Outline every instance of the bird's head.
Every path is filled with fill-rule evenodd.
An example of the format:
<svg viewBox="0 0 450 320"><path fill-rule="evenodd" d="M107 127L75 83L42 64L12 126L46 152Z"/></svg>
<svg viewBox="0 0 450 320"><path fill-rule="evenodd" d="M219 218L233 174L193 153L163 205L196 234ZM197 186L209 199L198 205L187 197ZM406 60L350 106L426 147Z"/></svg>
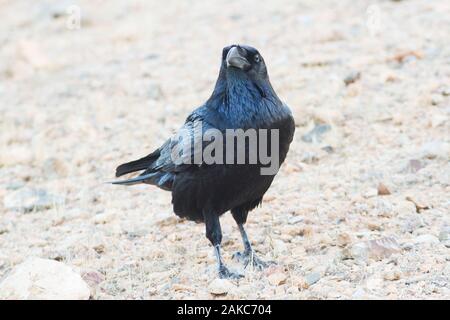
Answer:
<svg viewBox="0 0 450 320"><path fill-rule="evenodd" d="M222 62L218 80L212 96L220 96L221 93L227 92L229 93L239 91L241 96L246 95L251 96L255 99L262 98L267 98L275 100L279 100L270 83L265 62L258 50L250 46L244 45L231 45L224 48L222 54Z"/></svg>
<svg viewBox="0 0 450 320"><path fill-rule="evenodd" d="M265 63L263 58L257 49L250 46L242 45L231 45L223 48L222 59L222 69L225 70L227 75L236 74L244 74L251 79L262 80L267 78L267 71Z"/></svg>
<svg viewBox="0 0 450 320"><path fill-rule="evenodd" d="M221 106L223 101L229 108L231 104L237 107L246 104L254 106L259 105L261 101L271 102L275 104L282 104L275 92L270 83L266 65L263 58L257 49L250 46L242 45L231 45L223 48L221 66L219 76L212 94L209 100L209 104L216 106Z"/></svg>

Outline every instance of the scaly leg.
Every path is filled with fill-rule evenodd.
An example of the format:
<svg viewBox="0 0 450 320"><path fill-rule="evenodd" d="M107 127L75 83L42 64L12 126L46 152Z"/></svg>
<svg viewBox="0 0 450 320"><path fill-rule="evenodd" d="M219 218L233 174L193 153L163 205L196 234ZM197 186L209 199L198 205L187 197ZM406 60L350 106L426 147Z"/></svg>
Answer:
<svg viewBox="0 0 450 320"><path fill-rule="evenodd" d="M239 230L241 235L244 246L244 252L237 252L233 254L233 258L243 263L246 268L249 264L250 265L259 270L261 270L269 266L274 264L274 262L266 262L257 257L253 249L249 240L246 232L242 223L238 223Z"/></svg>
<svg viewBox="0 0 450 320"><path fill-rule="evenodd" d="M218 274L220 278L237 279L244 277L241 274L230 271L226 266L223 261L220 251L220 244L222 239L222 235L219 218L216 214L206 214L204 215L206 227L206 236L210 241L213 245L218 267Z"/></svg>

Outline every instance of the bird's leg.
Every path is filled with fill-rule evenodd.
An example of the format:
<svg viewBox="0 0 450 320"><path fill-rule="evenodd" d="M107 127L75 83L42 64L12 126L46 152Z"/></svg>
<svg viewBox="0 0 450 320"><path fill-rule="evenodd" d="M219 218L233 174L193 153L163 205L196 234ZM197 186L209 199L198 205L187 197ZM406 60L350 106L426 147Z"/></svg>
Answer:
<svg viewBox="0 0 450 320"><path fill-rule="evenodd" d="M252 248L251 244L249 240L243 224L238 224L238 227L240 232L244 247L244 254L251 254L252 250Z"/></svg>
<svg viewBox="0 0 450 320"><path fill-rule="evenodd" d="M275 262L266 262L257 257L253 249L249 240L246 232L244 228L243 223L238 223L239 230L241 235L244 246L244 252L236 252L232 257L243 263L246 268L249 264L250 265L260 270L265 268L274 263Z"/></svg>
<svg viewBox="0 0 450 320"><path fill-rule="evenodd" d="M207 214L204 215L206 227L206 236L210 241L213 245L218 267L218 274L220 278L238 279L242 277L242 275L231 271L227 268L223 261L220 251L220 244L222 239L222 235L219 218L216 214Z"/></svg>
<svg viewBox="0 0 450 320"><path fill-rule="evenodd" d="M220 244L216 244L218 245L214 245L214 251L216 256L218 268L218 272L219 278L234 279L238 279L243 277L244 276L240 274L235 272L230 271L226 266L223 261L222 258L220 251Z"/></svg>

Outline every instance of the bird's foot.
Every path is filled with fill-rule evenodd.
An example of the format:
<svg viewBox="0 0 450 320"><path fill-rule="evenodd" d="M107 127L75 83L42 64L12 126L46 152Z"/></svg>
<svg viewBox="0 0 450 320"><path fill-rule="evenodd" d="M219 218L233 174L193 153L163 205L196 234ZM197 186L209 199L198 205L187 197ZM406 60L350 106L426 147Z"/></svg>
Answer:
<svg viewBox="0 0 450 320"><path fill-rule="evenodd" d="M244 277L242 274L235 272L230 271L225 265L221 265L223 266L220 266L218 272L219 278L224 279L239 279Z"/></svg>
<svg viewBox="0 0 450 320"><path fill-rule="evenodd" d="M248 268L246 267L251 266L254 268L258 270L262 270L270 266L275 264L275 262L271 261L266 261L262 260L257 256L253 250L249 250L251 251L238 252L234 253L232 257L234 259L238 261L243 264L244 264L244 268Z"/></svg>

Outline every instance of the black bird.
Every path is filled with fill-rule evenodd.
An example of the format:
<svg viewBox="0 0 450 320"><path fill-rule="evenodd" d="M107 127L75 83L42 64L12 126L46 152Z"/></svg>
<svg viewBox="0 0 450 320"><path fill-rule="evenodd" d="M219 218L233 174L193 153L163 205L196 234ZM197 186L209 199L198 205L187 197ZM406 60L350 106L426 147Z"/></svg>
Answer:
<svg viewBox="0 0 450 320"><path fill-rule="evenodd" d="M130 185L138 183L147 183L172 192L172 202L175 215L206 224L206 236L213 245L217 259L219 276L223 278L237 278L243 276L229 270L223 262L220 252L222 236L219 217L229 210L239 227L245 250L232 256L245 264L261 268L269 265L256 256L248 239L244 226L249 212L261 203L264 195L273 181L276 171L268 175L261 174L261 169L267 162L263 164L257 150L263 148L270 149L273 143L278 143L277 154L270 154L277 157L280 165L284 161L294 134L295 124L289 108L278 97L271 85L264 60L258 51L253 47L241 45L231 45L223 49L219 75L212 94L208 100L188 116L178 135L166 141L162 146L143 158L120 165L116 170L116 177L136 171L144 171L138 176L128 180L112 182L116 184ZM216 140L198 142L200 136L210 129L215 129L225 137L227 129L264 129L278 132L277 142L269 133L267 146L256 148L249 146L250 140L246 140L244 149L245 163L241 164L195 162L196 156L204 150L206 146ZM257 155L257 163L247 163L252 153ZM176 148L190 151L184 152L172 153ZM232 159L236 160L236 154L240 151L236 149ZM222 152L230 152L224 146Z"/></svg>

